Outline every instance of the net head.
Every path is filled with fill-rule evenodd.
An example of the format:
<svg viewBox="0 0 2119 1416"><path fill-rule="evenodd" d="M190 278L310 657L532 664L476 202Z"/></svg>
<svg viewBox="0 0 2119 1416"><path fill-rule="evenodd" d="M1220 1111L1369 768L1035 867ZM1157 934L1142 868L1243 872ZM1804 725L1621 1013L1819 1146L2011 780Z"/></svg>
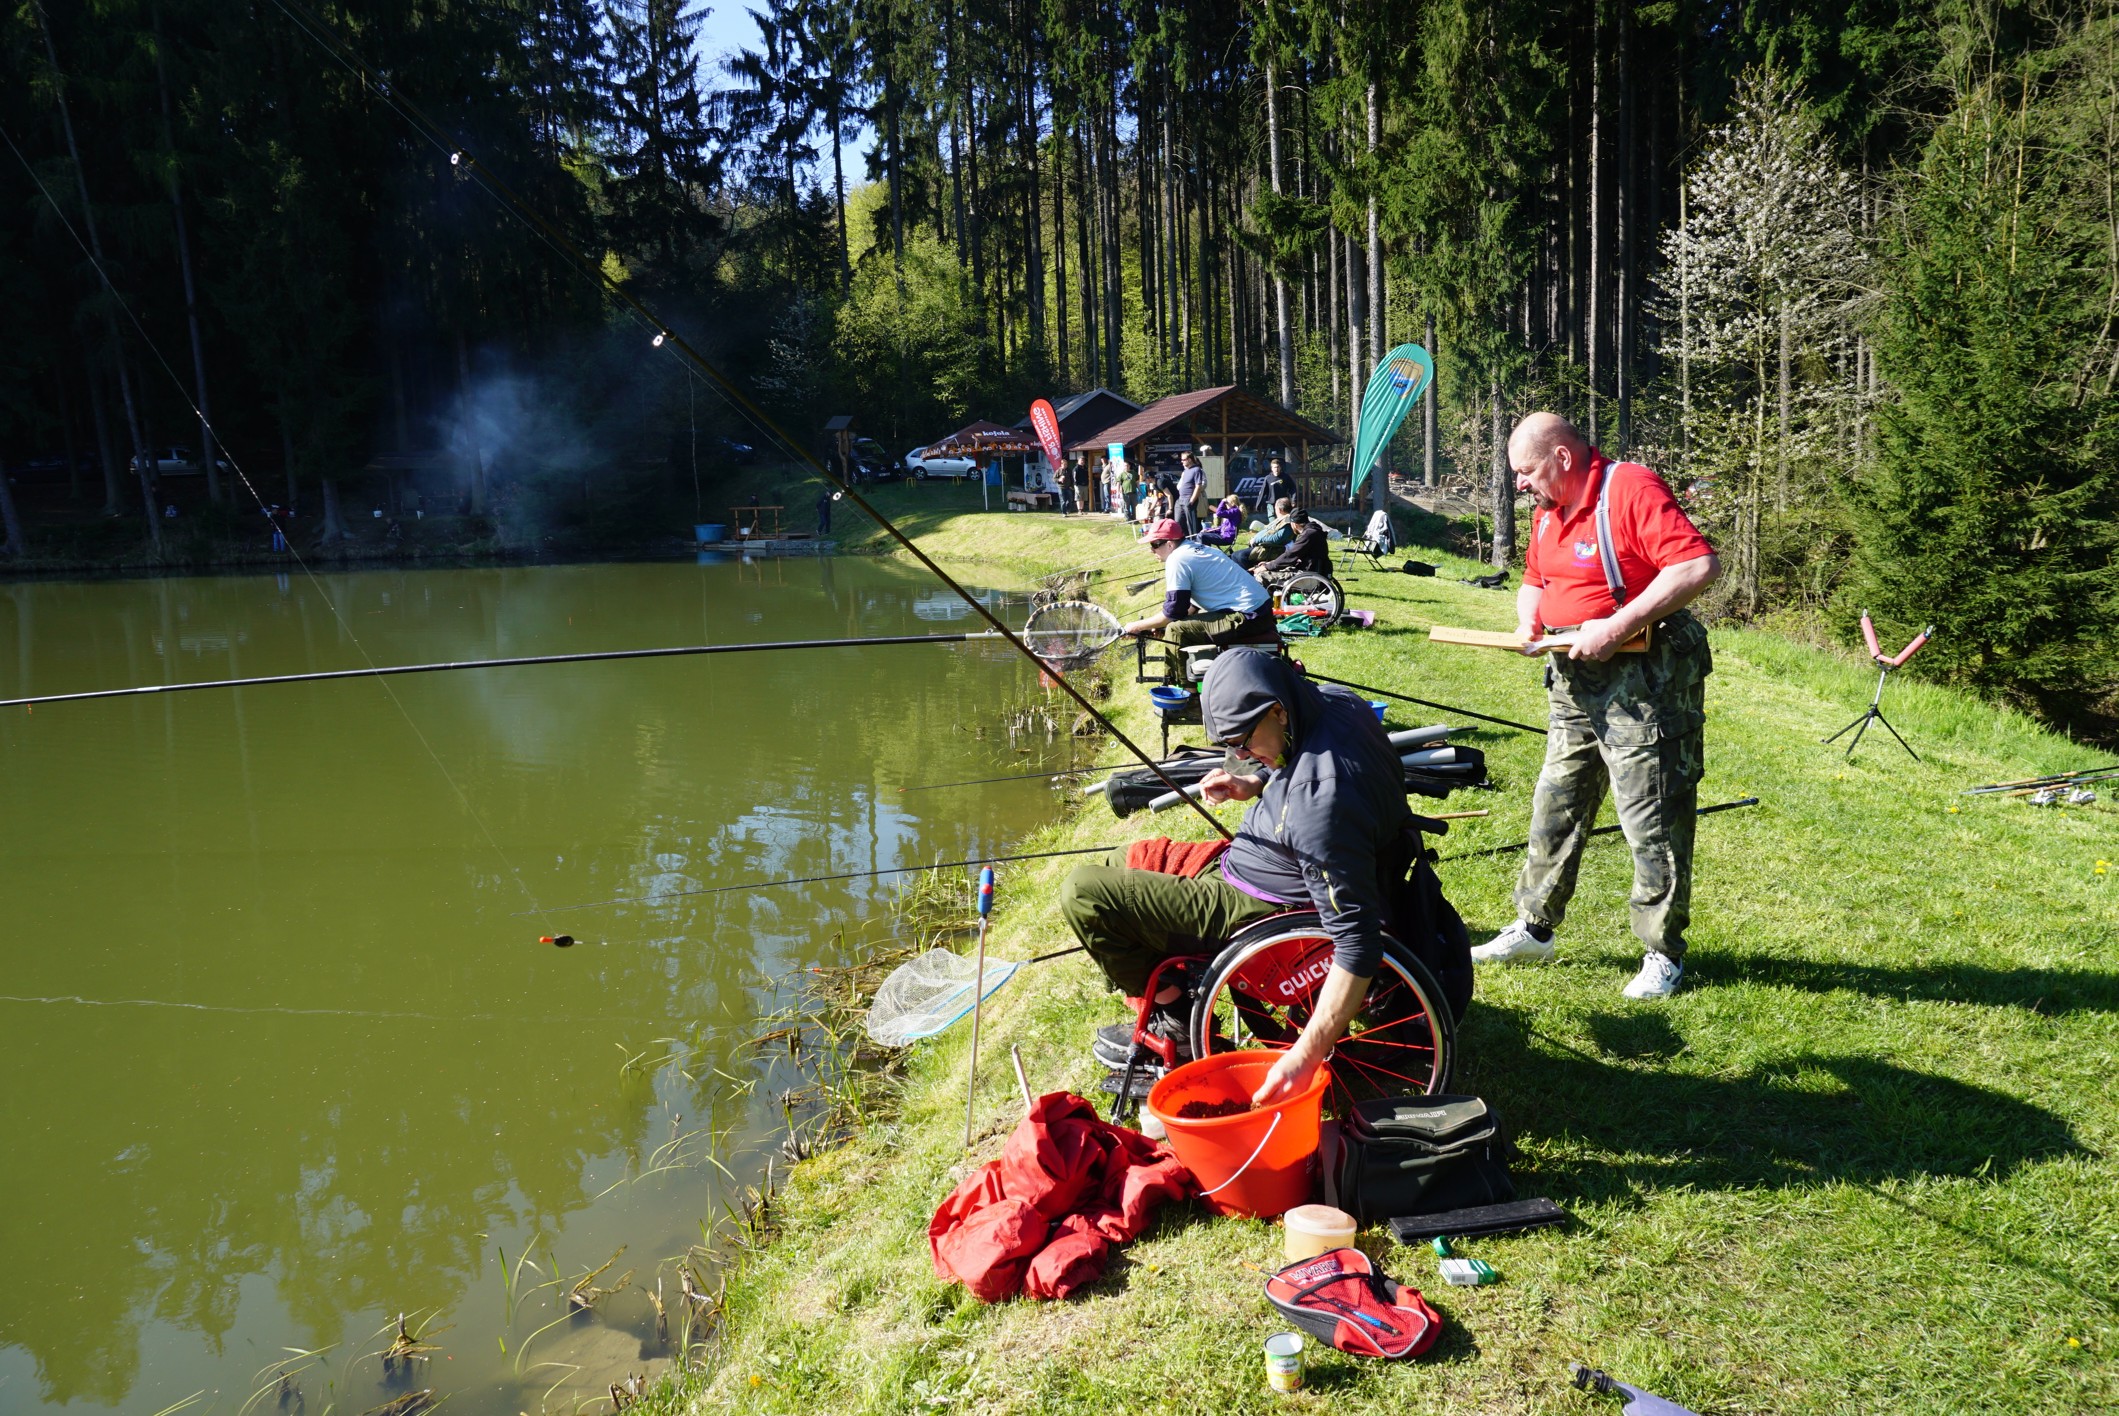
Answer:
<svg viewBox="0 0 2119 1416"><path fill-rule="evenodd" d="M1086 667L1121 636L1122 626L1116 618L1100 606L1084 601L1060 601L1037 609L1031 614L1021 636L1036 657L1058 672Z"/></svg>

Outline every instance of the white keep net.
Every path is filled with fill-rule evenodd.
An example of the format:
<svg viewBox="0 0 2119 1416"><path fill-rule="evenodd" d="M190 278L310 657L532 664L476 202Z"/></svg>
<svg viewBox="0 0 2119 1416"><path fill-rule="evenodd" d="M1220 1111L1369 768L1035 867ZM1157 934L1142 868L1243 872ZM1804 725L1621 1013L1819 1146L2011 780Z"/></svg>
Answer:
<svg viewBox="0 0 2119 1416"><path fill-rule="evenodd" d="M884 1046L898 1047L942 1032L971 1011L978 978L977 959L935 947L894 970L879 989L869 1011L866 1026L871 1039ZM1008 981L1021 964L988 957L984 960L983 995L987 997Z"/></svg>

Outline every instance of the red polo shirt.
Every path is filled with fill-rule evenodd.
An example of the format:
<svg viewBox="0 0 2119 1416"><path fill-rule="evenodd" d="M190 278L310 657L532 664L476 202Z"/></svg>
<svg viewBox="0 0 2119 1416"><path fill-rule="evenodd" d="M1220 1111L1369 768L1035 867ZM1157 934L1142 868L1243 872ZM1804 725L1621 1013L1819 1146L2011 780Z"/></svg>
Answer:
<svg viewBox="0 0 2119 1416"><path fill-rule="evenodd" d="M1571 626L1612 615L1617 607L1606 583L1597 548L1595 505L1603 476L1611 474L1610 518L1619 571L1629 600L1639 595L1662 568L1712 553L1712 548L1678 505L1667 486L1653 471L1638 463L1610 461L1594 448L1586 497L1576 513L1563 521L1560 510L1539 510L1527 550L1523 584L1543 589L1538 615L1542 625Z"/></svg>

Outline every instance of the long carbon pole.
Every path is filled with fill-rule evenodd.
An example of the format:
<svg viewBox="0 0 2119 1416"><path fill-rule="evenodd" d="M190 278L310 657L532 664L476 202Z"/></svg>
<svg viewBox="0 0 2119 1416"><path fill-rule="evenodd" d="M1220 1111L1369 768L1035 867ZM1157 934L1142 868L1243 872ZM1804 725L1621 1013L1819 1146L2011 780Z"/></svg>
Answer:
<svg viewBox="0 0 2119 1416"><path fill-rule="evenodd" d="M655 331L653 347L670 346L723 392L732 404L857 507L1020 653L1046 671L1051 681L1172 790L1181 790L1154 758L1122 732L1067 676L1046 664L981 601L944 570L886 516L789 433L600 264L584 255L573 242L394 85L348 48L327 38L327 24L299 0L273 0L274 4L334 58L371 85L457 167L474 176L544 240ZM1190 801L1191 808L1225 841L1234 836L1202 802Z"/></svg>
<svg viewBox="0 0 2119 1416"><path fill-rule="evenodd" d="M139 696L208 689L227 689L280 684L368 678L489 668L770 651L948 643L999 638L987 630L952 634L762 642L745 644L684 646L371 667L284 675L150 685L0 700L0 708Z"/></svg>
<svg viewBox="0 0 2119 1416"><path fill-rule="evenodd" d="M1548 735L1548 729L1515 721L1483 714L1462 708L1418 698L1402 693L1306 671L1307 676L1314 680L1346 687L1467 717L1540 735Z"/></svg>

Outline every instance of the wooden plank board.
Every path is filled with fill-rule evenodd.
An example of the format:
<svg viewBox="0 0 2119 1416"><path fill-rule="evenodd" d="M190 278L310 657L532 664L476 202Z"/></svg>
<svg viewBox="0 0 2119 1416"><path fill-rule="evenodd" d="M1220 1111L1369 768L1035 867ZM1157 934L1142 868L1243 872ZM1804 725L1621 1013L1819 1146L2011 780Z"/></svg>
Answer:
<svg viewBox="0 0 2119 1416"><path fill-rule="evenodd" d="M1529 645L1512 631L1489 631L1451 626L1435 625L1429 631L1431 642L1503 649L1536 654L1566 649L1576 641L1573 634L1550 635ZM1650 641L1649 631L1644 629L1641 634L1619 646L1619 652L1646 652Z"/></svg>

